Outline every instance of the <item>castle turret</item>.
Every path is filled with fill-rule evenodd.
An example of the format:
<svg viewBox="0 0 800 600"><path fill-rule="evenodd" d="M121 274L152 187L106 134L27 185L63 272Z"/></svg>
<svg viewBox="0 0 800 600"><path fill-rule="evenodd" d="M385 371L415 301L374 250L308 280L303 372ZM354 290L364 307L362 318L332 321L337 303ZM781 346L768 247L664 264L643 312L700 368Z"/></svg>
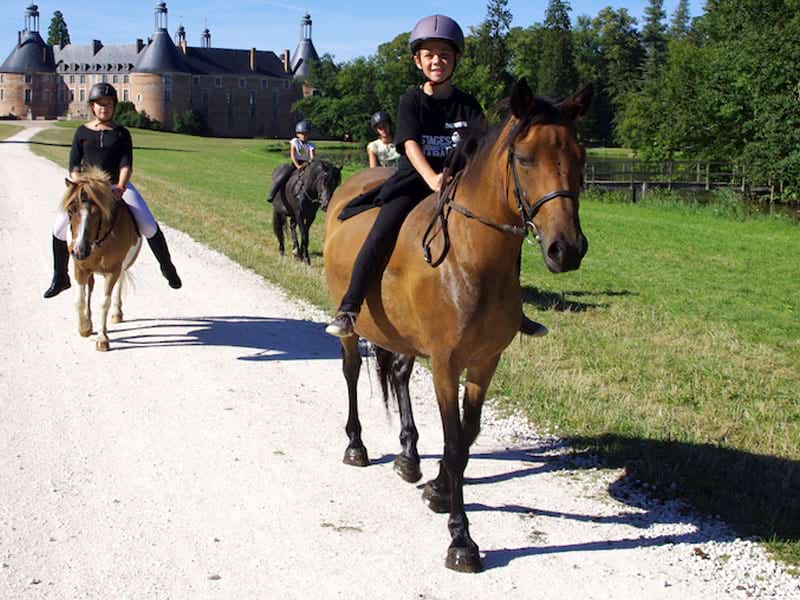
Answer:
<svg viewBox="0 0 800 600"><path fill-rule="evenodd" d="M301 19L301 39L293 56L291 62L291 69L296 79L304 80L308 77L310 64L320 60L311 38L312 20L307 11Z"/></svg>
<svg viewBox="0 0 800 600"><path fill-rule="evenodd" d="M0 67L2 78L2 94L0 94L0 115L11 115L23 118L50 117L55 115L55 94L56 68L52 47L48 46L39 34L39 13L37 5L31 4L26 9L24 15L24 29L18 33L18 42L10 54Z"/></svg>

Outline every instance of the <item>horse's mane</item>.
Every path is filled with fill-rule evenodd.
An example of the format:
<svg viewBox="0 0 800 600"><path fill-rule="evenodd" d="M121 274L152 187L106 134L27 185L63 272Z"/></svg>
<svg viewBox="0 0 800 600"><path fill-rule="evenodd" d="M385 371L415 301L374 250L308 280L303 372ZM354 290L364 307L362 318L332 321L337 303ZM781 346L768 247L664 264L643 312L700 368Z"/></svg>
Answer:
<svg viewBox="0 0 800 600"><path fill-rule="evenodd" d="M464 179L477 174L478 168L469 169L471 166L484 164L494 150L505 151L519 139L525 136L533 125L562 123L568 120L561 114L559 101L553 99L535 96L525 115L518 119L514 125L509 127L509 123L515 118L509 108L509 99L502 100L489 109L489 114L500 114L505 111L506 115L499 123L487 129L469 131L446 160L446 167L453 174L464 169ZM499 138L507 131L506 137Z"/></svg>
<svg viewBox="0 0 800 600"><path fill-rule="evenodd" d="M62 209L66 211L77 195L82 193L100 209L104 221L110 219L116 199L110 188L110 176L104 171L96 167L88 167L85 171L71 174L72 185L69 186L62 200Z"/></svg>

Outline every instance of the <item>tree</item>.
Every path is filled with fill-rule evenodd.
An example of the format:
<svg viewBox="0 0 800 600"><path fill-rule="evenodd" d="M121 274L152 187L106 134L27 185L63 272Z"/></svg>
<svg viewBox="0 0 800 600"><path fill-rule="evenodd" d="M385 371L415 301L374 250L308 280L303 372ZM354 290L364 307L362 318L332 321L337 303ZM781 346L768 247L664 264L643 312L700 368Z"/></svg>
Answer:
<svg viewBox="0 0 800 600"><path fill-rule="evenodd" d="M670 26L667 32L668 36L673 39L682 39L689 35L689 30L690 17L689 8L689 4L688 0L679 0L678 4L672 16Z"/></svg>
<svg viewBox="0 0 800 600"><path fill-rule="evenodd" d="M66 22L65 21L61 12L57 10L53 14L48 30L47 44L61 47L70 44L70 38Z"/></svg>
<svg viewBox="0 0 800 600"><path fill-rule="evenodd" d="M408 89L421 80L420 72L414 63L409 45L410 32L406 32L398 35L392 40L379 46L374 59L375 78L373 83L378 105L376 110L384 110L395 116L399 99Z"/></svg>
<svg viewBox="0 0 800 600"><path fill-rule="evenodd" d="M538 89L540 93L558 96L566 96L574 92L577 85L577 76L569 13L571 9L568 2L561 0L550 0L545 15L543 37L539 62Z"/></svg>
<svg viewBox="0 0 800 600"><path fill-rule="evenodd" d="M642 31L642 41L646 55L645 72L645 77L653 79L658 69L666 61L666 26L664 22L666 15L663 9L663 0L650 0L644 11L644 25Z"/></svg>
<svg viewBox="0 0 800 600"><path fill-rule="evenodd" d="M578 15L573 33L573 43L575 55L575 65L579 84L593 83L594 89L593 100L588 112L576 123L581 139L585 142L600 145L607 145L612 143L613 133L613 117L614 113L607 87L607 76L603 48L598 30L593 26L592 19L586 15Z"/></svg>
<svg viewBox="0 0 800 600"><path fill-rule="evenodd" d="M532 90L538 89L539 64L544 33L544 28L539 22L526 28L515 27L510 30L506 40L509 50L509 70L513 79L525 78Z"/></svg>

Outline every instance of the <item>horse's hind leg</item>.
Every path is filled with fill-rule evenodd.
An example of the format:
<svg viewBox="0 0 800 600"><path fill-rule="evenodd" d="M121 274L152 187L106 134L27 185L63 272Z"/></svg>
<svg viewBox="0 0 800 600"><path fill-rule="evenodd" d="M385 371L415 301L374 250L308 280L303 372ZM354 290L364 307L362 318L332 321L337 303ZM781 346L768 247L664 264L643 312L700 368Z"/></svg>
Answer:
<svg viewBox="0 0 800 600"><path fill-rule="evenodd" d="M112 312L111 319L112 323L119 323L123 322L122 300L123 290L126 280L126 274L123 272L120 277L117 285L114 291L114 302L113 304L114 308Z"/></svg>
<svg viewBox="0 0 800 600"><path fill-rule="evenodd" d="M420 459L417 447L419 436L415 425L409 390L409 381L414 368L415 357L395 353L390 369L391 380L398 402L401 424L400 440L401 444L401 453L395 457L394 469L406 482L415 483L422 477L420 466Z"/></svg>
<svg viewBox="0 0 800 600"><path fill-rule="evenodd" d="M298 222L294 217L290 217L290 231L292 239L292 252L295 259L300 260L303 258L300 250L300 246L298 241L297 232Z"/></svg>
<svg viewBox="0 0 800 600"><path fill-rule="evenodd" d="M340 339L343 356L343 372L347 382L349 402L348 420L346 426L346 430L349 441L343 460L345 464L356 466L368 466L369 462L367 451L361 439L361 426L358 413L357 384L362 361L359 350L358 339L355 335Z"/></svg>
<svg viewBox="0 0 800 600"><path fill-rule="evenodd" d="M279 251L280 256L284 256L285 251L284 238L284 216L279 213L277 209L273 209L273 231L278 241ZM273 202L277 202L276 198Z"/></svg>
<svg viewBox="0 0 800 600"><path fill-rule="evenodd" d="M301 237L300 255L308 265L310 265L309 244L309 238L310 228L314 220L313 214L311 218L303 217L301 223L300 229Z"/></svg>

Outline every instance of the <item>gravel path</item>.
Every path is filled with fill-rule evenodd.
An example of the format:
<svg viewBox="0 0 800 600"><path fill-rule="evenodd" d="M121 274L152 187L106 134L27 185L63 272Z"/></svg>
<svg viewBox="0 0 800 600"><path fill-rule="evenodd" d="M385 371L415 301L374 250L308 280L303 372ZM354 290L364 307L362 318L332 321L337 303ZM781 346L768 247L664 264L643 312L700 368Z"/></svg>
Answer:
<svg viewBox="0 0 800 600"><path fill-rule="evenodd" d="M533 434L517 420L499 420L489 411L468 468L465 495L474 536L485 556L485 573L460 575L442 567L448 542L445 516L427 511L416 486L403 483L392 471L391 459L399 447L397 414L386 414L374 378L361 377L363 437L375 463L365 470L344 466L346 398L337 342L323 333L324 313L287 299L280 290L177 231L165 230L185 287L170 291L147 247L133 270L137 283L125 302L126 323L110 326L111 353L96 353L93 341L78 337L74 288L49 301L40 297L51 277L49 229L63 186L63 169L29 152L30 128L0 146L0 287L4 301L0 376L0 598L105 599L320 598L373 599L571 599L800 598L800 582L769 561L755 542L738 540L723 524L696 516L679 503L659 504L621 481L621 472L590 463L574 464L559 439ZM425 477L434 476L443 441L428 376L420 370L412 381Z"/></svg>

